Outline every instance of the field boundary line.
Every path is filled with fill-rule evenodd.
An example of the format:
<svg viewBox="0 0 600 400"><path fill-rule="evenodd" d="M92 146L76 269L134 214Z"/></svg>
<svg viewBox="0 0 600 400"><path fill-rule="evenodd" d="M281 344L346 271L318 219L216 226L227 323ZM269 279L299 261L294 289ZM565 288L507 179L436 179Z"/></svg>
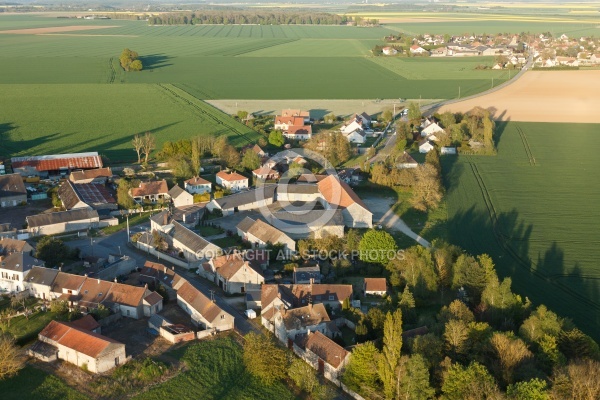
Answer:
<svg viewBox="0 0 600 400"><path fill-rule="evenodd" d="M522 142L525 149L526 154L529 160L530 165L533 166L537 166L537 164L534 156L533 155L527 138L521 127L518 125L516 125L517 132L519 133Z"/></svg>

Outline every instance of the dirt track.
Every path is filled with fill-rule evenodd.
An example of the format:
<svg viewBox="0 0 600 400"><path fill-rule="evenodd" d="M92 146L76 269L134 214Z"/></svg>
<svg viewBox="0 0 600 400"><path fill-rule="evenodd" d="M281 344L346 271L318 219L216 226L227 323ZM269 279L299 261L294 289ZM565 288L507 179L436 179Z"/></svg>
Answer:
<svg viewBox="0 0 600 400"><path fill-rule="evenodd" d="M580 71L528 71L517 81L503 89L477 98L442 106L439 111L467 112L477 105L491 110L495 119L529 122L600 123L600 115L597 111L600 107L600 70L592 70Z"/></svg>
<svg viewBox="0 0 600 400"><path fill-rule="evenodd" d="M31 34L33 35L54 33L69 32L100 29L114 28L119 26L101 26L79 25L73 26L52 27L40 28L32 28L24 29L8 30L0 31L1 34Z"/></svg>

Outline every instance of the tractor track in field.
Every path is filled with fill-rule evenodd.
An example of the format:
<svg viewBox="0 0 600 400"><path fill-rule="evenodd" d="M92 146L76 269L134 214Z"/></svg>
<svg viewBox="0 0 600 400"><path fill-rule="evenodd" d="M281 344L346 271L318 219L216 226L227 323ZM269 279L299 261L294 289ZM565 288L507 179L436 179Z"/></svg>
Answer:
<svg viewBox="0 0 600 400"><path fill-rule="evenodd" d="M116 71L114 67L113 60L114 62L114 57L111 57L109 60L110 75L109 76L108 83L110 84L114 83L116 76Z"/></svg>
<svg viewBox="0 0 600 400"><path fill-rule="evenodd" d="M516 125L516 128L519 134L525 150L527 156L529 160L530 165L533 166L537 166L537 164L534 156L533 155L527 138L520 126Z"/></svg>
<svg viewBox="0 0 600 400"><path fill-rule="evenodd" d="M250 144L253 142L245 136L246 135L233 126L226 123L210 113L190 100L185 98L172 89L163 84L157 84L158 86L173 97L185 103L191 107L203 116L212 120L218 125L222 125L224 128L228 129L236 134ZM180 88L176 88L178 89L195 99L196 99L193 95ZM207 105L211 108L213 106Z"/></svg>
<svg viewBox="0 0 600 400"><path fill-rule="evenodd" d="M479 187L486 207L490 216L492 224L492 231L495 238L500 247L521 266L527 269L530 273L556 287L579 301L596 310L600 310L600 303L594 301L581 294L579 291L575 290L561 282L561 278L567 278L575 276L568 273L547 275L532 267L537 266L534 261L524 258L517 253L510 244L511 238L503 234L499 229L497 225L498 219L496 210L492 202L491 197L475 163L469 162L471 169ZM578 275L575 277L589 279L600 280L599 276L584 276Z"/></svg>

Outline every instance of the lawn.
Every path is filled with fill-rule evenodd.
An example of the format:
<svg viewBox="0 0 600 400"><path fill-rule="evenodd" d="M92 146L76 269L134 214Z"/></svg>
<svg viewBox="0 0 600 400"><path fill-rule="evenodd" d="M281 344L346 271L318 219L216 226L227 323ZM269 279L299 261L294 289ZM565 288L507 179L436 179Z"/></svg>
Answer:
<svg viewBox="0 0 600 400"><path fill-rule="evenodd" d="M230 247L239 246L243 244L242 240L239 236L235 235L234 236L230 236L218 239L213 240L212 243L222 248L226 248Z"/></svg>
<svg viewBox="0 0 600 400"><path fill-rule="evenodd" d="M224 229L221 228L216 226L210 226L206 225L204 226L199 226L195 229L201 236L206 237L217 235L224 233Z"/></svg>
<svg viewBox="0 0 600 400"><path fill-rule="evenodd" d="M600 223L600 186L596 185L600 161L597 156L600 146L595 139L599 125L587 124L555 124L510 122L498 124L498 155L493 157L475 156L443 157L442 161L445 183L447 187L448 229L452 242L461 246L472 254L488 253L494 257L500 275L512 277L514 291L527 295L535 304L544 303L559 314L571 317L576 324L598 340L600 336L600 267L597 261L600 257L598 230Z"/></svg>
<svg viewBox="0 0 600 400"><path fill-rule="evenodd" d="M248 373L243 364L241 346L229 337L222 337L217 339L192 343L169 354L174 357L180 359L186 363L187 369L170 380L132 398L135 399L163 399L167 398L188 399L230 399L234 400L251 399L275 399L279 400L295 398L283 383L277 382L270 386L266 386Z"/></svg>
<svg viewBox="0 0 600 400"><path fill-rule="evenodd" d="M16 341L21 345L37 338L37 334L51 321L57 318L58 315L49 311L44 312L42 311L38 311L29 316L29 320L23 316L19 316L11 319L10 324L6 332L14 336Z"/></svg>
<svg viewBox="0 0 600 400"><path fill-rule="evenodd" d="M17 376L7 380L0 380L0 391L2 400L26 400L30 399L41 400L84 400L88 398L65 384L62 380L58 378L32 366L27 366L19 372Z"/></svg>

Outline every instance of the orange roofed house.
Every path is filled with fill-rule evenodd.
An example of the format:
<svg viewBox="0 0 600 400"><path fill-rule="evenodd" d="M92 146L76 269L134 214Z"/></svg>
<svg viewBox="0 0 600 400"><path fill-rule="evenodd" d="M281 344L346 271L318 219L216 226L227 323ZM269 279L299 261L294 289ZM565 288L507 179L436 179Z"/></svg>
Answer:
<svg viewBox="0 0 600 400"><path fill-rule="evenodd" d="M168 200L170 197L168 193L169 189L166 180L162 179L164 180L159 181L141 182L139 187L130 189L130 194L136 202L141 203L146 202L155 203Z"/></svg>
<svg viewBox="0 0 600 400"><path fill-rule="evenodd" d="M52 361L59 359L69 362L94 373L102 373L128 361L124 344L107 337L85 329L73 323L51 321L38 335L38 341L28 353L44 361Z"/></svg>
<svg viewBox="0 0 600 400"><path fill-rule="evenodd" d="M248 178L236 172L231 172L221 171L216 174L216 183L224 188L231 190L233 192L237 192L249 188L249 182Z"/></svg>
<svg viewBox="0 0 600 400"><path fill-rule="evenodd" d="M310 124L310 115L308 111L289 109L283 109L281 115L276 115L274 123L274 129L282 131L285 137L296 140L306 140L312 138L312 127Z"/></svg>
<svg viewBox="0 0 600 400"><path fill-rule="evenodd" d="M341 209L344 223L347 227L362 228L372 228L372 214L357 194L352 190L348 184L340 180L337 176L331 175L317 183L318 189L323 199L322 204L327 209Z"/></svg>
<svg viewBox="0 0 600 400"><path fill-rule="evenodd" d="M326 378L331 381L337 384L339 383L339 376L350 359L351 353L317 330L315 333L310 332L306 334L297 336L292 347L293 351Z"/></svg>
<svg viewBox="0 0 600 400"><path fill-rule="evenodd" d="M369 295L384 296L387 292L387 284L385 278L364 278L363 288L363 292L365 295Z"/></svg>

